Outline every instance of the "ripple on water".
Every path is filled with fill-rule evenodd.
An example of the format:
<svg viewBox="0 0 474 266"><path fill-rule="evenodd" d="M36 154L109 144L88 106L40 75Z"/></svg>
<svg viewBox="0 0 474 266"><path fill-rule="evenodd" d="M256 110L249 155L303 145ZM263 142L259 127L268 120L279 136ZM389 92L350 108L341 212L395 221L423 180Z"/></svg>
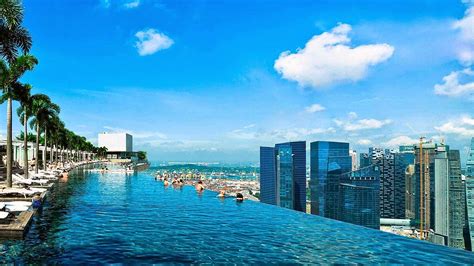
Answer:
<svg viewBox="0 0 474 266"><path fill-rule="evenodd" d="M180 189L166 188L146 173L131 175L88 173L71 174L68 182L58 184L48 199L42 212L38 213L27 236L24 241L4 241L0 249L0 256L4 262L77 264L82 263L148 262L163 263L266 263L270 262L287 263L422 263L432 262L446 263L455 261L468 264L474 263L471 253L430 244L322 218L250 201L239 204L230 198L223 200L217 199L215 193L206 190L202 195L197 194L191 186Z"/></svg>

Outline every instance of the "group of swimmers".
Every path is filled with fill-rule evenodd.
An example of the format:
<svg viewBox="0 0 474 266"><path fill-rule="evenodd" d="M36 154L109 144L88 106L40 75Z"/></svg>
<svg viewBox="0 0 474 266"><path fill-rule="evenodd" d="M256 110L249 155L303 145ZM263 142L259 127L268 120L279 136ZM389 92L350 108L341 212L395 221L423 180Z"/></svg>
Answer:
<svg viewBox="0 0 474 266"><path fill-rule="evenodd" d="M184 185L184 181L180 178L174 177L171 183L174 187L181 187ZM198 193L202 193L205 189L203 182L200 180L196 183L195 188ZM163 177L160 175L155 177L155 180L163 181L163 185L166 187L170 185L170 184L167 177ZM242 193L237 193L236 196L236 201L241 202L245 201ZM226 196L225 190L220 190L218 195L216 196L219 198L225 198Z"/></svg>

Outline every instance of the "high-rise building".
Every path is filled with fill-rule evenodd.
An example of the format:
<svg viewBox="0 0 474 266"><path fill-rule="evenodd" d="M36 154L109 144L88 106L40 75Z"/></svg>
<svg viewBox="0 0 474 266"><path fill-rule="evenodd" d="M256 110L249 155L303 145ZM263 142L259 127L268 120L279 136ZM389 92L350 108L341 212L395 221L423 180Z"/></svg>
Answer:
<svg viewBox="0 0 474 266"><path fill-rule="evenodd" d="M380 172L377 165L373 165L347 173L341 175L340 180L340 209L339 220L359 225L376 229L380 228L379 188L380 186L380 182L379 178Z"/></svg>
<svg viewBox="0 0 474 266"><path fill-rule="evenodd" d="M463 235L463 230L465 226L466 199L466 194L461 174L459 150L450 150L448 145L440 144L428 143L421 146L415 145L416 158L415 177L415 211L415 219L424 233L424 237L431 239L437 243L459 248L464 248L465 246ZM420 179L420 164L422 164L422 174ZM420 198L420 190L424 192Z"/></svg>
<svg viewBox="0 0 474 266"><path fill-rule="evenodd" d="M465 201L466 195L461 173L461 169L460 154L459 150L451 150L448 152L449 170L449 190L448 194L449 204L449 211L448 213L449 217L448 222L449 226L448 237L448 246L453 247L464 249L465 247L463 232L465 225L466 218L465 207Z"/></svg>
<svg viewBox="0 0 474 266"><path fill-rule="evenodd" d="M466 165L466 177L465 181L466 197L466 207L467 223L469 235L468 243L470 243L471 249L474 244L474 137L471 140L471 145L469 154L468 159Z"/></svg>
<svg viewBox="0 0 474 266"><path fill-rule="evenodd" d="M350 154L352 162L352 171L354 171L358 169L357 153L356 151L351 149L350 151L349 149L349 154Z"/></svg>
<svg viewBox="0 0 474 266"><path fill-rule="evenodd" d="M299 141L297 142L291 142L276 144L275 147L260 147L260 198L262 202L300 211L306 211L306 141Z"/></svg>
<svg viewBox="0 0 474 266"><path fill-rule="evenodd" d="M471 143L470 150L466 165L466 176L474 176L474 136L471 140Z"/></svg>
<svg viewBox="0 0 474 266"><path fill-rule="evenodd" d="M371 165L371 162L370 157L368 153L360 153L359 156L359 168L363 168Z"/></svg>
<svg viewBox="0 0 474 266"><path fill-rule="evenodd" d="M260 147L260 201L268 204L277 205L277 187L276 174L275 147Z"/></svg>
<svg viewBox="0 0 474 266"><path fill-rule="evenodd" d="M349 153L349 143L321 141L311 142L310 161L310 173L311 213L325 217L339 220L339 210L340 206L339 199L340 199L339 190L341 174L351 172L352 166L352 159Z"/></svg>
<svg viewBox="0 0 474 266"><path fill-rule="evenodd" d="M368 165L377 165L380 170L380 218L390 218L403 219L406 217L405 210L406 177L405 175L408 165L413 163L414 159L414 153L401 153L390 150L385 150L378 148L369 148L369 152L368 156L369 160Z"/></svg>

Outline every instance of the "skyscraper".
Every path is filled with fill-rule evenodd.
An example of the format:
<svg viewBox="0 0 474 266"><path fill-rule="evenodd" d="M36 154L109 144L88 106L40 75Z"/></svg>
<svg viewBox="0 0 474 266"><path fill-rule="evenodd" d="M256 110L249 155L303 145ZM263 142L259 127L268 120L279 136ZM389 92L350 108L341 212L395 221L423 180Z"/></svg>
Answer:
<svg viewBox="0 0 474 266"><path fill-rule="evenodd" d="M467 221L470 240L471 248L474 243L474 137L471 140L471 145L469 154L468 159L466 165L466 177L465 181L466 197L466 203Z"/></svg>
<svg viewBox="0 0 474 266"><path fill-rule="evenodd" d="M451 150L448 152L449 170L449 202L449 217L448 222L449 226L448 237L448 246L465 249L463 233L466 219L465 208L465 200L466 196L461 174L461 169L460 154L459 150Z"/></svg>
<svg viewBox="0 0 474 266"><path fill-rule="evenodd" d="M351 149L350 151L349 149L349 154L350 154L352 161L352 171L354 171L358 169L357 152L357 151Z"/></svg>
<svg viewBox="0 0 474 266"><path fill-rule="evenodd" d="M274 147L260 147L260 201L268 204L277 205L277 189L276 172L275 149Z"/></svg>
<svg viewBox="0 0 474 266"><path fill-rule="evenodd" d="M379 178L380 172L377 165L373 165L347 173L341 175L340 182L340 209L339 220L368 227L376 229L380 228L379 188L380 186L380 182Z"/></svg>
<svg viewBox="0 0 474 266"><path fill-rule="evenodd" d="M414 160L414 153L400 153L390 150L385 150L378 148L370 148L368 156L369 160L366 164L371 165L377 165L380 170L380 218L390 218L403 219L405 218L406 178L405 173L409 164L412 164Z"/></svg>
<svg viewBox="0 0 474 266"><path fill-rule="evenodd" d="M260 147L260 184L261 188L260 196L261 202L305 212L306 208L306 141L299 141L297 142L291 142L276 144L275 147Z"/></svg>
<svg viewBox="0 0 474 266"><path fill-rule="evenodd" d="M351 172L352 166L352 159L349 153L349 143L317 141L311 143L311 151L310 162L311 166L310 173L311 178L310 182L311 198L311 213L333 219L338 219L340 205L339 202L340 197L339 190L341 174Z"/></svg>

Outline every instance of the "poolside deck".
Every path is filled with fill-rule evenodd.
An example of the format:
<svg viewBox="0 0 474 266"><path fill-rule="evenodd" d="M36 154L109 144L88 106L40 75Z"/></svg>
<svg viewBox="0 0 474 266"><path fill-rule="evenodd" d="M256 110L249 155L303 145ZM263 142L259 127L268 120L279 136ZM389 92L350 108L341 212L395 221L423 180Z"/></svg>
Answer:
<svg viewBox="0 0 474 266"><path fill-rule="evenodd" d="M19 214L8 223L6 224L0 224L0 239L23 239L28 231L32 221L33 217L37 210L33 208L33 210L24 211ZM28 198L21 197L17 198L0 198L0 202L19 201L31 201L31 198L27 197ZM41 195L41 202L43 203L45 198L50 190L54 185L54 183L52 183L48 186L48 190L43 192Z"/></svg>

